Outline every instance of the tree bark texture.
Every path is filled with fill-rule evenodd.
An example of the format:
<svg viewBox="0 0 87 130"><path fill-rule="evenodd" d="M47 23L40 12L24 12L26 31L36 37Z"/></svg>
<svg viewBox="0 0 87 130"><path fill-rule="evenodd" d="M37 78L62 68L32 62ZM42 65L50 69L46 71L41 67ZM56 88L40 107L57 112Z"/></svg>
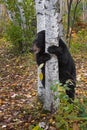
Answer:
<svg viewBox="0 0 87 130"><path fill-rule="evenodd" d="M60 25L61 21L60 8L60 0L35 0L36 7L37 19L37 32L42 31L40 30L45 30L45 36L46 40L45 38L46 44L45 42L46 46L45 44L46 47L45 50L48 54L47 50L49 46L54 45L58 46L58 39L60 30L62 30ZM55 55L51 55L51 59L48 61L47 62L45 66L45 89L42 85L40 81L39 76L38 77L38 93L39 97L42 97L39 99L43 100L43 108L52 112L56 111L56 110L58 107L59 102L59 98L57 97L56 101L54 98L56 96L58 96L58 91L54 92L53 91L50 87L53 86L55 86L56 82L57 84L59 80L58 65L58 60L56 56ZM38 72L38 76L39 74L40 69Z"/></svg>
<svg viewBox="0 0 87 130"><path fill-rule="evenodd" d="M37 33L43 30L45 30L45 16L44 3L45 0L35 0L36 16L37 16ZM39 76L41 71L39 67L38 68L38 96L41 102L44 103L45 101L45 89L41 82L40 77Z"/></svg>
<svg viewBox="0 0 87 130"><path fill-rule="evenodd" d="M58 46L58 42L59 30L59 22L61 21L60 12L59 0L52 0L50 1L46 0L45 3L45 22L46 38L46 53L48 48L48 47L52 45L54 45ZM58 91L54 92L52 92L54 91L50 89L51 85L54 86L55 86L56 82L58 82L59 78L58 71L58 60L56 56L55 55L51 55L52 58L48 61L47 61L45 69L45 78L46 94L44 106L44 109L46 109L52 112L54 112L58 107L59 101L58 97L55 101L54 98L56 96L58 96Z"/></svg>

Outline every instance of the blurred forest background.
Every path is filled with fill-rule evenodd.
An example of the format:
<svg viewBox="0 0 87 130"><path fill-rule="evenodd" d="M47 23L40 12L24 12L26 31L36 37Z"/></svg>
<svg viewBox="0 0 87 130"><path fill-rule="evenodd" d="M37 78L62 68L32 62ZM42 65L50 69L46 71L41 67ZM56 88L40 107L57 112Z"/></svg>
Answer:
<svg viewBox="0 0 87 130"><path fill-rule="evenodd" d="M0 37L3 36L8 40L6 41L10 41L16 49L17 50L20 52L21 51L27 51L28 47L30 47L32 43L32 39L33 40L36 33L36 16L34 6L34 1L32 0L25 0L27 1L21 0L12 0L14 1L6 0L1 0L0 9ZM70 41L71 37L76 38L76 33L79 37L80 34L86 36L85 31L87 24L87 1L85 0L71 0L67 2L63 0L61 0L60 5L60 12L62 17L64 28L64 35L69 44L70 44ZM79 40L81 44L81 40L80 39L76 39L78 40L75 42L79 42ZM84 41L85 39L85 37L84 36ZM83 41L82 42L83 44Z"/></svg>

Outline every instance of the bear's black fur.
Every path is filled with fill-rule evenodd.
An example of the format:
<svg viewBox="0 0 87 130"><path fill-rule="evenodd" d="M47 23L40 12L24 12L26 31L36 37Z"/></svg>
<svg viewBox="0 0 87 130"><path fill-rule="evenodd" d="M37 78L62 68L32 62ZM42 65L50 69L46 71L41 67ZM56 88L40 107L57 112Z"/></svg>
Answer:
<svg viewBox="0 0 87 130"><path fill-rule="evenodd" d="M38 65L38 66L43 63L44 63L43 67L41 69L43 76L43 80L41 81L44 87L45 87L45 62L51 58L51 56L47 53L45 53L45 31L44 30L40 32L39 32L36 37L34 41L33 40L33 45L32 50L34 53L36 57L36 61Z"/></svg>
<svg viewBox="0 0 87 130"><path fill-rule="evenodd" d="M44 66L42 68L43 78L42 83L45 88L45 62L51 58L50 54L54 54L56 55L58 59L59 71L59 79L60 81L63 85L66 84L67 81L70 81L67 83L69 88L71 89L67 90L66 91L66 92L69 97L70 98L74 99L75 92L76 80L76 71L74 61L66 45L62 39L59 39L59 45L58 47L54 45L50 46L48 49L49 54L47 53L45 53L45 30L42 30L44 31L40 31L37 35L36 38L33 43L33 51L35 52L36 58L36 59L38 66L42 63L44 63Z"/></svg>

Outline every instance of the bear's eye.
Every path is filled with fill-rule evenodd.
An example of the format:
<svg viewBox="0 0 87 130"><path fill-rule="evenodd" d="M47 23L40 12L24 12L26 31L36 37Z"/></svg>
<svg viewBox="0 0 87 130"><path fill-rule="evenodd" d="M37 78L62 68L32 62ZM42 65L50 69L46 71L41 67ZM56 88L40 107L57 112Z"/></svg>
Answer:
<svg viewBox="0 0 87 130"><path fill-rule="evenodd" d="M38 48L36 44L34 44L33 49L34 54L36 54L40 52L40 48Z"/></svg>
<svg viewBox="0 0 87 130"><path fill-rule="evenodd" d="M36 49L33 50L35 54L38 53Z"/></svg>
<svg viewBox="0 0 87 130"><path fill-rule="evenodd" d="M39 53L40 49L38 48L37 48L32 51L34 51L34 55L35 54Z"/></svg>

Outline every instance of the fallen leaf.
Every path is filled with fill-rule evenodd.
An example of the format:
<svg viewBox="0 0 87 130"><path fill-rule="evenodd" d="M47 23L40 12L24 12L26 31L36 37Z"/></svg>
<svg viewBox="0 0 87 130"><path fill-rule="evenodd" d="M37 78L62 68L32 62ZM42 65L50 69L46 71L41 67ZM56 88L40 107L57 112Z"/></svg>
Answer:
<svg viewBox="0 0 87 130"><path fill-rule="evenodd" d="M73 130L80 130L77 122L74 122L73 125Z"/></svg>

